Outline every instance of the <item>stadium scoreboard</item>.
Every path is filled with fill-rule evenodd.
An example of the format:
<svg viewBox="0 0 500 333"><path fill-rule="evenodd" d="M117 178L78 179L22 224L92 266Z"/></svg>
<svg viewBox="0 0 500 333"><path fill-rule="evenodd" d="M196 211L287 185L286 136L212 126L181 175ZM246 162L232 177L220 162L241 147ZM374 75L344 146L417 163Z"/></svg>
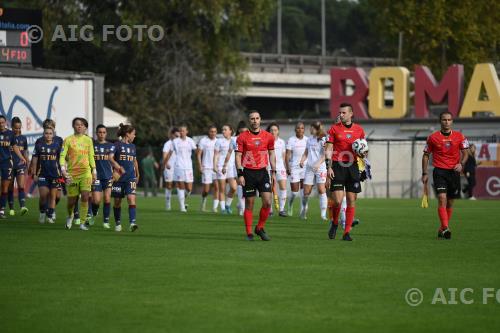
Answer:
<svg viewBox="0 0 500 333"><path fill-rule="evenodd" d="M16 9L6 8L0 8L0 64L10 64L42 66L42 43L31 43L28 29L33 26L41 26L42 22L42 16L41 11L37 10Z"/></svg>

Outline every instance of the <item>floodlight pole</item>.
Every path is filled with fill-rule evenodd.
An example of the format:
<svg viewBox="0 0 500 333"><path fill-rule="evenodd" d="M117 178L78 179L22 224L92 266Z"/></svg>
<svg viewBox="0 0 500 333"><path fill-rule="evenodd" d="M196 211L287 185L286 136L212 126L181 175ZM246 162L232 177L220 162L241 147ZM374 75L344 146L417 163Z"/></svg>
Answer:
<svg viewBox="0 0 500 333"><path fill-rule="evenodd" d="M277 53L281 55L282 53L282 0L277 0Z"/></svg>
<svg viewBox="0 0 500 333"><path fill-rule="evenodd" d="M326 56L326 25L325 6L325 0L321 0L321 23L322 43L322 55L323 57Z"/></svg>

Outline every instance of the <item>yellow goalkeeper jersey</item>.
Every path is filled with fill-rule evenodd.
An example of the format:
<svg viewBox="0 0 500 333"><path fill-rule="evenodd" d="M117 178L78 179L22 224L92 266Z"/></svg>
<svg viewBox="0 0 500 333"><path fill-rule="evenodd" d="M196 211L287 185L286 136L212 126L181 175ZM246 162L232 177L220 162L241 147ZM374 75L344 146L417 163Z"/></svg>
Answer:
<svg viewBox="0 0 500 333"><path fill-rule="evenodd" d="M82 176L91 175L91 168L95 168L93 141L88 135L71 135L64 140L63 147L60 157L60 166L67 166L67 171L70 176L74 178Z"/></svg>

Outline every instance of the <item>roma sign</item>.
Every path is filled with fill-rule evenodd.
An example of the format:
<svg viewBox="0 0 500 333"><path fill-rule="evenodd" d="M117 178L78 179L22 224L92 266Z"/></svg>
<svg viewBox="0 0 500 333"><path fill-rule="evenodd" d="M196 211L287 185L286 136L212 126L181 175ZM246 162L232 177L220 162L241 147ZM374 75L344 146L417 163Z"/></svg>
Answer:
<svg viewBox="0 0 500 333"><path fill-rule="evenodd" d="M331 94L330 111L333 119L335 118L341 103L350 103L353 107L354 114L357 119L385 119L404 118L409 116L410 104L410 71L403 67L377 67L372 69L369 75L361 68L335 68L331 70ZM500 117L500 84L495 68L492 64L477 64L469 83L467 91L464 98L464 72L463 65L451 65L439 83L426 66L416 66L414 77L414 94L415 118L429 118L429 103L441 104L447 101L449 111L456 117L465 118L473 116L473 112L480 112L485 111L492 112L496 117ZM393 102L391 107L386 106L384 96L386 91L384 84L386 79L393 80ZM346 95L346 80L351 80L354 84L354 91L350 96Z"/></svg>

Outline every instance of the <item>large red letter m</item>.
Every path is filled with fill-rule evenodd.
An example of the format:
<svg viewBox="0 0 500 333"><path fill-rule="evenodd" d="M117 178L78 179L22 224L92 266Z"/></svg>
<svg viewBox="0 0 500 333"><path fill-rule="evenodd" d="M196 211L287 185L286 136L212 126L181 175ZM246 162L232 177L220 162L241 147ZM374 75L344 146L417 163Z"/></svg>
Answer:
<svg viewBox="0 0 500 333"><path fill-rule="evenodd" d="M451 65L444 75L439 85L429 68L425 66L416 66L415 71L415 118L429 118L429 110L427 101L427 97L429 97L430 101L436 104L442 103L447 96L448 103L448 111L457 116L459 112L463 98L463 74L464 72L463 65Z"/></svg>

